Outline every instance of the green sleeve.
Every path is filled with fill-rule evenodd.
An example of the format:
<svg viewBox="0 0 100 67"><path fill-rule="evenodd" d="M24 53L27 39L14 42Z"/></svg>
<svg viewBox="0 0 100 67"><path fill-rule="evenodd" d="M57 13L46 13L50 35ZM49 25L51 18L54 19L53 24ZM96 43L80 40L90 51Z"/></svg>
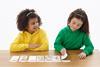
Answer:
<svg viewBox="0 0 100 67"><path fill-rule="evenodd" d="M92 54L94 47L88 35L85 35L84 37L83 44L85 45L85 49L84 47L83 52L85 52L87 56L88 55Z"/></svg>
<svg viewBox="0 0 100 67"><path fill-rule="evenodd" d="M63 34L61 30L56 38L54 45L55 50L58 52L60 52L63 47L61 43L62 43L62 36Z"/></svg>

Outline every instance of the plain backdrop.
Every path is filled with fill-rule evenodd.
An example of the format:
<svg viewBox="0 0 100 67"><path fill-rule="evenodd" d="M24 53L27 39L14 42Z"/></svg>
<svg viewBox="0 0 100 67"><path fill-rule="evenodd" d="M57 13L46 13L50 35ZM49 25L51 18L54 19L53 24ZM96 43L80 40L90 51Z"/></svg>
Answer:
<svg viewBox="0 0 100 67"><path fill-rule="evenodd" d="M78 8L81 8L86 11L87 15L88 15L90 30L90 34L91 40L95 48L95 49L99 49L100 51L100 29L99 31L100 27L100 1L98 0L0 0L0 50L9 50L10 45L15 38L19 32L16 25L16 18L20 11L21 11L28 8L29 9L35 9L37 14L41 17L43 23L41 27L42 28L46 31L49 41L49 47L51 50L54 49L54 42L56 37L58 33L62 28L66 26L67 20L68 17L70 13L74 10Z"/></svg>

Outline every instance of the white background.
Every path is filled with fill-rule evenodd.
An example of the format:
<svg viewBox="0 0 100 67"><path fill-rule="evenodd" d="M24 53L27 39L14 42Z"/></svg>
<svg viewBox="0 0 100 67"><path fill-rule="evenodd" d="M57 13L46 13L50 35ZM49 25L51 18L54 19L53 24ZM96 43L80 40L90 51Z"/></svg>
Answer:
<svg viewBox="0 0 100 67"><path fill-rule="evenodd" d="M16 25L16 17L18 13L22 10L27 8L31 9L35 9L36 11L40 16L42 20L43 24L41 27L46 31L49 39L49 47L50 49L54 49L53 46L55 39L58 33L62 28L66 26L67 20L68 17L70 13L74 10L78 8L81 8L86 11L86 12L88 16L90 27L90 34L92 42L95 48L95 49L99 49L100 51L100 29L99 31L100 27L100 1L98 0L0 0L0 50L8 50L10 46L11 43L19 32Z"/></svg>

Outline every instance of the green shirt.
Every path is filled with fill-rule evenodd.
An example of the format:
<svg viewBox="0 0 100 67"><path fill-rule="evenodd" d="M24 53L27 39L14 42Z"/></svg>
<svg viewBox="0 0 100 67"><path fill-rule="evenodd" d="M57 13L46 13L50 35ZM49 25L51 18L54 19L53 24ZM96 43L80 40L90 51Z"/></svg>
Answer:
<svg viewBox="0 0 100 67"><path fill-rule="evenodd" d="M83 52L87 53L85 54L88 55L92 54L94 48L91 41L89 37L86 33L79 30L73 31L71 30L69 26L68 26L64 28L63 28L59 33L55 41L54 46L55 50L59 52L61 51L61 49L65 48L67 50L77 50L81 48L83 46L85 46L85 49L84 47Z"/></svg>

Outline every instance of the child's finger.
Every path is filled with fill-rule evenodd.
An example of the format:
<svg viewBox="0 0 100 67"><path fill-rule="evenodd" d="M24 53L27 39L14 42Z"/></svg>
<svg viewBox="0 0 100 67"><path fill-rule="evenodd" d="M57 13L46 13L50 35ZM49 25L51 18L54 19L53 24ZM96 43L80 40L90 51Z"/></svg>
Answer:
<svg viewBox="0 0 100 67"><path fill-rule="evenodd" d="M63 55L66 53L64 51L60 53Z"/></svg>
<svg viewBox="0 0 100 67"><path fill-rule="evenodd" d="M79 54L79 58L82 59L83 58L82 54Z"/></svg>
<svg viewBox="0 0 100 67"><path fill-rule="evenodd" d="M86 58L86 56L85 55L81 55L80 58L82 60Z"/></svg>

